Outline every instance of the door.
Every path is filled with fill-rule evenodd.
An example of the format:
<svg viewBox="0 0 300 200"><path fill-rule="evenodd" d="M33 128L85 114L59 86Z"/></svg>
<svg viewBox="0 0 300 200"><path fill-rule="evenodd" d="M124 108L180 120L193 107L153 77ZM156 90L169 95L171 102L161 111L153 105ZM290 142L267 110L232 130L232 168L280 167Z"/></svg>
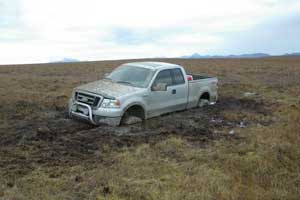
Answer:
<svg viewBox="0 0 300 200"><path fill-rule="evenodd" d="M173 111L182 110L186 109L188 98L188 84L186 84L185 78L184 78L182 70L179 68L174 68L176 69L171 69L172 79L172 86L171 84L170 89L172 92L171 103L172 107L171 110Z"/></svg>
<svg viewBox="0 0 300 200"><path fill-rule="evenodd" d="M160 115L171 111L172 105L172 97L173 97L171 85L173 84L172 74L171 70L167 69L169 70L163 70L158 73L151 87L151 90L147 99L148 109L148 114L147 112L148 117L152 117ZM164 91L154 91L153 88L158 84L166 84L166 90Z"/></svg>

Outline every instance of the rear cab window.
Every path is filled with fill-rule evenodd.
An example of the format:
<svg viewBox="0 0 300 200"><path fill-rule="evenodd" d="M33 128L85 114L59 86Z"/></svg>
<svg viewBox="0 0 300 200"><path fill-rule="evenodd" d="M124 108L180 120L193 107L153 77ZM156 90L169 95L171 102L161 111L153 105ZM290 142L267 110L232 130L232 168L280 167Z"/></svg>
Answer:
<svg viewBox="0 0 300 200"><path fill-rule="evenodd" d="M173 69L171 70L173 79L173 85L175 85L184 84L185 82L185 80L181 69L177 68L175 69Z"/></svg>

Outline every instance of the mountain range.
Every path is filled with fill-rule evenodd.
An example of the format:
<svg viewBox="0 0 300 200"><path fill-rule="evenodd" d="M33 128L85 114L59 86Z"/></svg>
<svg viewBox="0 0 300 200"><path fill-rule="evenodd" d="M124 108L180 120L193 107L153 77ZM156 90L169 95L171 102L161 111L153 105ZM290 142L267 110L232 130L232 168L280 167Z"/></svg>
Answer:
<svg viewBox="0 0 300 200"><path fill-rule="evenodd" d="M76 62L80 62L80 60L72 58L62 58L61 60L53 61L49 62L52 63L67 63Z"/></svg>

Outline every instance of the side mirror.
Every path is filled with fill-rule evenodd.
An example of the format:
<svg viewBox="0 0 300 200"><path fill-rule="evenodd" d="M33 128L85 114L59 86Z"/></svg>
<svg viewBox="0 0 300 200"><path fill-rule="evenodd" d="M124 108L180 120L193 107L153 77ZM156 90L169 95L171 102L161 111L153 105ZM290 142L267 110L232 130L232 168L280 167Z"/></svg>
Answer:
<svg viewBox="0 0 300 200"><path fill-rule="evenodd" d="M153 90L151 91L166 91L167 89L167 84L165 83L156 83L158 84L154 84L151 89Z"/></svg>

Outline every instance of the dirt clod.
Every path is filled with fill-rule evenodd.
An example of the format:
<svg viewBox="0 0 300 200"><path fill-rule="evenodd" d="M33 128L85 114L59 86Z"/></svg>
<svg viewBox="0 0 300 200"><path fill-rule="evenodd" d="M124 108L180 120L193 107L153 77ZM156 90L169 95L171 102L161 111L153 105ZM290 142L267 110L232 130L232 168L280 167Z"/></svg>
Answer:
<svg viewBox="0 0 300 200"><path fill-rule="evenodd" d="M7 185L8 187L12 188L14 185L14 183L12 182L8 182Z"/></svg>
<svg viewBox="0 0 300 200"><path fill-rule="evenodd" d="M75 179L76 182L80 182L84 179L80 176L76 176Z"/></svg>

